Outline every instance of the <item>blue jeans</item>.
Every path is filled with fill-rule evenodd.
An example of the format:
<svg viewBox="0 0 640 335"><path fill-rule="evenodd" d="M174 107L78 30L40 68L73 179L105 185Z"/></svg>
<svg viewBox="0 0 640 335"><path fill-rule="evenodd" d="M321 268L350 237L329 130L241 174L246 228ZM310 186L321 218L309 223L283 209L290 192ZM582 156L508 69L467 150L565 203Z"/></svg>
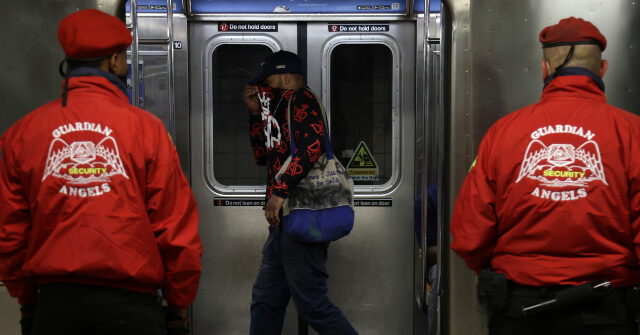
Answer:
<svg viewBox="0 0 640 335"><path fill-rule="evenodd" d="M253 287L251 309L251 318L250 335L281 335L287 306L291 297L299 314L309 325L321 335L351 335L357 333L343 314L336 306L332 304L327 295L327 252L328 244L305 244L299 243L289 236L283 233L277 228L270 228L270 234L263 250L263 255L257 279Z"/></svg>

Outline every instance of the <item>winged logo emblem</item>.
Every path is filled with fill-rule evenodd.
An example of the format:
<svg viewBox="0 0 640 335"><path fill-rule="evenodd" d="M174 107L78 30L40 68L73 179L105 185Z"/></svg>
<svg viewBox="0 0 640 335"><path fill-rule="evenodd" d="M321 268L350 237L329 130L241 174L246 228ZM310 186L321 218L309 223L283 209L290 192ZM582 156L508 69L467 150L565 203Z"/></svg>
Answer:
<svg viewBox="0 0 640 335"><path fill-rule="evenodd" d="M548 146L539 140L534 140L529 143L517 178L516 183L520 182L524 177L539 181L543 185L551 187L576 186L585 187L591 182L598 180L608 185L605 175L599 148L596 142L592 140L588 140L577 148L570 144L552 144Z"/></svg>
<svg viewBox="0 0 640 335"><path fill-rule="evenodd" d="M97 143L90 141L77 141L69 144L60 138L55 138L52 142L49 149L44 173L42 179L43 182L48 176L52 176L65 179L72 184L85 184L97 182L106 182L110 181L112 176L121 175L128 179L128 177L123 165L115 139L111 136L107 136Z"/></svg>

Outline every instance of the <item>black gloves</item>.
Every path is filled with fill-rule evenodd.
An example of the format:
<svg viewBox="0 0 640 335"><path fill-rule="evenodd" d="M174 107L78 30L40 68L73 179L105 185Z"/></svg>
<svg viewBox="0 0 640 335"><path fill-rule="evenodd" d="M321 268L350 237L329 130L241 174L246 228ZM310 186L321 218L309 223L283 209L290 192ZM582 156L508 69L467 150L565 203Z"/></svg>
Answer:
<svg viewBox="0 0 640 335"><path fill-rule="evenodd" d="M167 331L166 335L190 335L189 322L189 317L183 319L177 312L167 307L166 313L167 327Z"/></svg>
<svg viewBox="0 0 640 335"><path fill-rule="evenodd" d="M35 313L35 305L29 305L20 307L21 317L20 321L21 327L21 335L28 335L32 334L33 325L34 321Z"/></svg>

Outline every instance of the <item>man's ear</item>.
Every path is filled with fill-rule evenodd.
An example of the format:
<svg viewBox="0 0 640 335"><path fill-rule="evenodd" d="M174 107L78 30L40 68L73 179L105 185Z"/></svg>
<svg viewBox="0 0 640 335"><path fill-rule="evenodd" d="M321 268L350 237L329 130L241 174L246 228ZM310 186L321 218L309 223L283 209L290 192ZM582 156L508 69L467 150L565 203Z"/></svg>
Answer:
<svg viewBox="0 0 640 335"><path fill-rule="evenodd" d="M120 57L126 57L126 53L113 53L108 59L109 72L111 72L115 74L122 73L123 69L119 68L124 64L120 62Z"/></svg>
<svg viewBox="0 0 640 335"><path fill-rule="evenodd" d="M109 72L115 73L118 67L118 55L119 54L115 53L108 58L108 62Z"/></svg>
<svg viewBox="0 0 640 335"><path fill-rule="evenodd" d="M544 59L541 60L542 75L543 83L545 83L550 75L550 67L548 62Z"/></svg>
<svg viewBox="0 0 640 335"><path fill-rule="evenodd" d="M600 72L600 78L603 78L608 68L608 61L604 59L602 61L601 59Z"/></svg>

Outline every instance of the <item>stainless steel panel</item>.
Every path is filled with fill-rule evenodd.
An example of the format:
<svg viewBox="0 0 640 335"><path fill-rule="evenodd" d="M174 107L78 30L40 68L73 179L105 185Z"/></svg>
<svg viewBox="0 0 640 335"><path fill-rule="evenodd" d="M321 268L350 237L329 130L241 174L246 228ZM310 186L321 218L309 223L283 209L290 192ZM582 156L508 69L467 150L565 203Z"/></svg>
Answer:
<svg viewBox="0 0 640 335"><path fill-rule="evenodd" d="M378 208L356 207L356 224L350 236L331 245L329 258L330 270L330 297L339 306L361 334L413 334L413 245L414 241L412 216L414 196L415 98L415 22L390 22L390 32L383 34L337 34L328 32L328 22L308 23L308 85L317 92L322 92L322 98L328 106L328 76L327 59L333 43L385 43L392 51L394 59L394 113L394 142L398 144L394 147L399 179L394 183L379 188L367 187L356 188L356 197L389 197L393 199L393 208Z"/></svg>
<svg viewBox="0 0 640 335"><path fill-rule="evenodd" d="M329 20L334 21L348 22L367 21L367 22L378 21L390 22L395 21L414 21L414 18L403 13L395 14L363 14L355 16L351 13L345 14L336 13L326 14L321 13L315 14L298 14L294 13L282 14L271 14L229 13L218 13L214 14L191 14L190 19L193 21L205 22L230 21L266 21L289 22L325 22Z"/></svg>
<svg viewBox="0 0 640 335"><path fill-rule="evenodd" d="M421 222L419 223L421 228L420 245L416 244L415 256L414 258L416 301L421 313L416 313L414 324L419 325L420 318L424 318L425 327L434 324L428 329L435 329L439 323L438 302L438 297L430 295L427 289L427 285L429 270L427 263L429 252L427 245L430 239L438 240L437 236L428 235L430 226L436 224L438 233L442 231L445 220L429 221L441 217L427 210L430 201L428 189L436 186L440 191L443 185L442 176L443 170L442 157L444 142L443 95L441 44L442 22L440 13L431 13L427 24L424 19L424 14L417 19L418 47L417 80L416 139L416 179L416 199L421 198ZM438 286L431 284L431 289L438 293ZM435 308L436 312L429 312L428 307ZM443 273L439 267L438 278ZM442 267L442 262L437 260L438 265ZM440 203L436 195L435 203ZM438 208L432 208L431 211L438 211ZM430 298L437 300L431 303Z"/></svg>
<svg viewBox="0 0 640 335"><path fill-rule="evenodd" d="M0 284L0 323L2 326L2 333L5 335L21 335L21 329L19 321L20 319L20 306L17 299L10 296L5 286Z"/></svg>
<svg viewBox="0 0 640 335"><path fill-rule="evenodd" d="M428 184L427 177L427 141L426 126L427 122L426 113L426 93L426 69L427 59L425 38L428 35L423 14L417 18L416 25L416 96L415 143L415 185L414 196L416 200L424 192ZM426 283L427 278L426 265L426 247L424 247L426 240L423 236L415 236L420 239L420 243L415 243L413 260L414 274L414 334L418 330L423 334L427 334L427 317ZM422 199L420 213L422 220L419 224L424 235L425 224L423 224L426 212L425 199Z"/></svg>
<svg viewBox="0 0 640 335"><path fill-rule="evenodd" d="M475 154L474 150L477 143L472 142L471 131L473 124L472 118L474 107L471 94L471 0L453 0L446 2L450 10L452 29L451 58L451 94L449 103L451 111L451 120L450 157L451 179L448 183L450 187L444 200L452 205ZM477 313L478 305L476 300L475 277L462 260L453 253L449 253L444 265L447 281L442 284L444 292L443 301L446 309L443 313L443 333L455 335L483 334L485 328L475 323L483 317ZM442 244L442 248L449 244ZM449 240L448 233L445 239ZM450 218L450 212L446 219Z"/></svg>
<svg viewBox="0 0 640 335"><path fill-rule="evenodd" d="M140 23L137 14L137 4L135 0L130 1L130 22L129 26L131 27L132 42L130 48L129 64L131 64L131 97L132 105L136 107L141 107L139 96L145 96L140 91L139 81L141 83L139 65L140 61L139 56L139 37Z"/></svg>
<svg viewBox="0 0 640 335"><path fill-rule="evenodd" d="M206 117L211 111L209 84L211 74L207 72L208 63L211 59L212 45L230 37L240 38L247 35L242 33L218 33L217 22L191 22L189 28L190 52L191 120L191 150L192 187L198 203L201 220L200 231L204 249L203 259L203 270L200 287L193 309L193 334L247 334L249 329L251 289L256 276L261 256L261 249L266 239L268 230L261 207L213 207L213 197L248 197L259 198L264 196L263 187L224 190L209 179L212 163L223 164L225 162L212 162L210 152L211 133L207 129L207 123L212 121ZM277 48L296 52L297 46L296 34L297 26L293 23L279 23L279 31L275 33L258 33L265 37L277 41ZM297 333L294 309L290 306L284 334L293 334ZM252 159L246 164L254 164Z"/></svg>
<svg viewBox="0 0 640 335"><path fill-rule="evenodd" d="M173 14L173 42L179 42L180 48L173 47L174 93L175 105L174 126L173 130L175 135L173 139L179 154L182 170L186 177L190 180L191 176L190 161L190 109L189 62L189 54L190 46L187 27L187 18L182 14Z"/></svg>
<svg viewBox="0 0 640 335"><path fill-rule="evenodd" d="M167 22L166 15L158 14L138 13L138 20L144 20L144 24L139 24L138 31L140 43L144 43L150 40L155 41L162 41L160 40L168 41L169 35L167 28ZM127 15L127 23L131 24L130 23L130 18L128 13ZM184 16L183 14L173 13L176 17L179 15Z"/></svg>
<svg viewBox="0 0 640 335"><path fill-rule="evenodd" d="M451 173L449 201L452 205L481 139L490 126L499 118L521 107L537 102L541 93L542 85L540 62L543 54L537 36L543 27L556 23L562 18L570 16L581 17L594 23L607 38L608 46L602 57L609 60L609 70L604 78L609 103L638 114L640 84L637 80L640 70L638 63L640 38L635 32L640 31L640 3L633 1L570 0L562 1L547 0L537 1L525 1L491 0L483 1L454 0L446 2L452 12L453 26L451 102L451 142L450 155ZM475 282L473 273L465 267L464 262L452 253L449 258L447 300L447 320L448 334L486 334L486 317L475 301Z"/></svg>
<svg viewBox="0 0 640 335"><path fill-rule="evenodd" d="M145 109L160 118L167 129L175 144L179 154L182 169L186 176L190 178L189 159L189 106L188 57L189 43L187 35L187 18L182 14L173 14L173 40L180 43L180 49L170 46L173 50L174 87L172 95L170 91L171 79L169 73L170 69L168 65L169 57L169 44L168 40L162 43L152 42L140 35L138 57L144 67L143 74ZM138 26L141 34L144 30L152 36L167 33L166 16L148 15L138 15ZM174 109L172 110L172 103L171 99L175 99Z"/></svg>
<svg viewBox="0 0 640 335"><path fill-rule="evenodd" d="M436 126L435 136L437 136L436 145L437 156L435 160L438 167L435 174L438 185L437 194L437 208L436 212L437 220L437 234L436 238L437 248L437 279L437 286L435 306L436 310L429 321L435 325L436 334L444 334L443 314L443 288L446 288L447 270L449 247L448 231L449 223L448 214L449 203L447 198L449 181L449 166L446 162L449 156L447 148L449 132L449 104L450 62L450 44L451 40L450 15L447 7L443 6L439 16L440 42L438 56L438 62L432 62L438 73L438 80L432 84L437 86L437 107L435 115Z"/></svg>
<svg viewBox="0 0 640 335"><path fill-rule="evenodd" d="M561 18L570 16L581 17L595 24L608 40L607 48L603 53L603 57L609 61L609 69L604 78L608 102L615 106L638 113L640 104L640 83L637 79L640 69L638 62L640 37L637 33L640 29L640 5L633 1L588 1L574 0L561 2L553 0L520 2L493 0L473 3L471 9L472 35L472 96L479 98L473 102L483 112L474 126L474 141L479 141L490 125L497 119L519 108L537 101L541 93L542 85L540 61L542 57L542 50L538 38L539 31L546 26L557 23Z"/></svg>

